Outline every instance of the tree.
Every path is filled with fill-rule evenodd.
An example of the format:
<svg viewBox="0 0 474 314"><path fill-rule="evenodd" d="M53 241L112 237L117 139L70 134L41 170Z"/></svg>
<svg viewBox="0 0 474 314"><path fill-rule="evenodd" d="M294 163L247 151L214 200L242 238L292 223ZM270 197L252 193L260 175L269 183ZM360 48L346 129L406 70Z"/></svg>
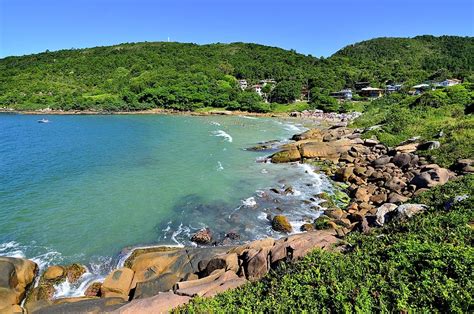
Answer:
<svg viewBox="0 0 474 314"><path fill-rule="evenodd" d="M300 96L302 85L300 82L290 81L283 81L278 83L270 94L270 101L280 103L289 103L293 102Z"/></svg>

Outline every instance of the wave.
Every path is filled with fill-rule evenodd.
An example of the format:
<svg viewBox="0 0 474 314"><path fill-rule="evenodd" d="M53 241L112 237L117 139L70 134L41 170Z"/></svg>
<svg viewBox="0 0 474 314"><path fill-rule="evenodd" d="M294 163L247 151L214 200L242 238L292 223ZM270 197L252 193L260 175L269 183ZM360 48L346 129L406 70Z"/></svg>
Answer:
<svg viewBox="0 0 474 314"><path fill-rule="evenodd" d="M254 197L250 197L246 199L241 201L243 206L250 207L255 207L257 204Z"/></svg>
<svg viewBox="0 0 474 314"><path fill-rule="evenodd" d="M239 117L247 119L256 120L258 120L258 118L256 117L247 116L243 115L239 115Z"/></svg>
<svg viewBox="0 0 474 314"><path fill-rule="evenodd" d="M213 125L217 126L221 126L221 124L217 122L213 121L211 121L210 124Z"/></svg>
<svg viewBox="0 0 474 314"><path fill-rule="evenodd" d="M224 170L224 167L223 167L221 162L219 160L217 163L217 171L221 171Z"/></svg>
<svg viewBox="0 0 474 314"><path fill-rule="evenodd" d="M212 131L212 134L215 136L219 137L223 137L225 141L230 142L230 144L233 140L232 136L225 132L226 131L220 130L216 130L218 131Z"/></svg>

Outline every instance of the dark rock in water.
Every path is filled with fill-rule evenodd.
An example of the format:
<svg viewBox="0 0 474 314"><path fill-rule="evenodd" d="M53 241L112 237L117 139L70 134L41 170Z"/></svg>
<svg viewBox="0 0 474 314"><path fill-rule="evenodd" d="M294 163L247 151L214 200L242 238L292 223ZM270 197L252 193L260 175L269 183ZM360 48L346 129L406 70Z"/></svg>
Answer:
<svg viewBox="0 0 474 314"><path fill-rule="evenodd" d="M293 149L284 150L279 152L278 152L271 156L271 161L274 163L281 163L292 162L301 160L301 155L299 150L295 148Z"/></svg>
<svg viewBox="0 0 474 314"><path fill-rule="evenodd" d="M226 234L225 237L230 239L233 240L238 240L240 239L240 235L238 233L234 232L230 232Z"/></svg>
<svg viewBox="0 0 474 314"><path fill-rule="evenodd" d="M211 243L212 239L212 234L209 228L204 228L206 229L202 229L197 232L191 237L191 241L192 241L199 244L207 244Z"/></svg>
<svg viewBox="0 0 474 314"><path fill-rule="evenodd" d="M85 266L78 264L75 263L67 266L66 265L67 278L70 283L74 283L87 271L85 267Z"/></svg>
<svg viewBox="0 0 474 314"><path fill-rule="evenodd" d="M289 233L293 231L293 229L286 216L280 215L276 215L272 220L272 228L276 231L282 232Z"/></svg>
<svg viewBox="0 0 474 314"><path fill-rule="evenodd" d="M294 194L294 190L293 187L290 186L286 188L283 193L285 195L290 194Z"/></svg>
<svg viewBox="0 0 474 314"><path fill-rule="evenodd" d="M278 149L279 145L280 147L280 142L277 140L271 140L273 141L264 142L252 147L246 148L246 150L251 151L270 151Z"/></svg>
<svg viewBox="0 0 474 314"><path fill-rule="evenodd" d="M272 188L269 190L277 194L280 194L280 191L279 190L275 188Z"/></svg>

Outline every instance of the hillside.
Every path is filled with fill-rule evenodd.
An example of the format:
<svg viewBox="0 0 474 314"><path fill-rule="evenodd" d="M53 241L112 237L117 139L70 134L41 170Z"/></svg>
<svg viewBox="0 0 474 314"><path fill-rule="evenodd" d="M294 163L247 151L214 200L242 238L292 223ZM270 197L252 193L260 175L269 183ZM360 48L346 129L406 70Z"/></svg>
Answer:
<svg viewBox="0 0 474 314"><path fill-rule="evenodd" d="M309 88L316 88L324 94L345 87L352 87L356 81L367 80L376 85L382 85L388 80L415 83L432 78L457 77L473 81L474 65L474 38L449 36L437 37L423 36L412 38L382 38L370 40L346 47L327 59L320 59L273 47L242 43L202 45L166 42L123 44L115 46L64 50L17 57L0 58L0 106L18 109L37 109L49 107L53 109L76 110L94 109L99 110L139 110L160 107L182 110L193 110L204 107L213 107L254 111L271 111L273 106L262 103L262 98L254 92L240 90L237 79L245 78L251 86L262 79L275 79L278 83L275 88L264 91L271 102L290 102L299 96L301 88L309 83Z"/></svg>

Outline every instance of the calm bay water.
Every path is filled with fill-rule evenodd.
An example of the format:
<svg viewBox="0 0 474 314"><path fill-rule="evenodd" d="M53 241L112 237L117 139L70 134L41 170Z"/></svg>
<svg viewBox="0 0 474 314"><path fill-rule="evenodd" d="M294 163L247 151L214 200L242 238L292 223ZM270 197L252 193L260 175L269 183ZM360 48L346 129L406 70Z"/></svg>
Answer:
<svg viewBox="0 0 474 314"><path fill-rule="evenodd" d="M312 184L311 193L327 185L322 178L302 166L276 165L255 162L257 158L268 155L243 150L261 141L287 138L301 129L293 125L271 119L240 117L141 116L131 115L97 116L52 116L47 124L36 123L40 116L2 114L0 118L0 255L21 256L34 259L44 267L48 264L78 262L86 263L96 273L107 272L100 267L113 267L113 260L124 247L159 243L190 245L189 236L203 226L208 226L217 234L232 231L238 232L244 241L273 233L266 218L266 213L294 206L291 211L296 224L306 216L315 215L307 208L302 208L300 200L306 196L304 189ZM281 201L265 198L269 187L282 187L291 183L297 190L293 196Z"/></svg>

